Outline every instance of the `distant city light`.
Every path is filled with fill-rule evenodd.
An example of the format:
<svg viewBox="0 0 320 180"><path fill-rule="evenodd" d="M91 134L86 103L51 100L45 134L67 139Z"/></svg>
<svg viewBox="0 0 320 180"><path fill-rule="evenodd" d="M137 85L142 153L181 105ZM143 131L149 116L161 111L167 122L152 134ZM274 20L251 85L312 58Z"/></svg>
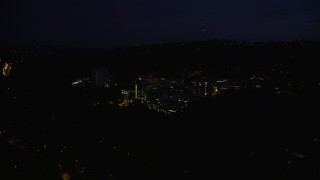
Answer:
<svg viewBox="0 0 320 180"><path fill-rule="evenodd" d="M294 156L300 159L306 158L304 157L307 155L298 153L293 153Z"/></svg>
<svg viewBox="0 0 320 180"><path fill-rule="evenodd" d="M60 175L63 180L70 180L71 179L71 175L69 173L65 172L63 173L60 174Z"/></svg>
<svg viewBox="0 0 320 180"><path fill-rule="evenodd" d="M3 75L5 76L9 76L10 74L10 72L12 68L12 63L5 63L4 67L3 68Z"/></svg>

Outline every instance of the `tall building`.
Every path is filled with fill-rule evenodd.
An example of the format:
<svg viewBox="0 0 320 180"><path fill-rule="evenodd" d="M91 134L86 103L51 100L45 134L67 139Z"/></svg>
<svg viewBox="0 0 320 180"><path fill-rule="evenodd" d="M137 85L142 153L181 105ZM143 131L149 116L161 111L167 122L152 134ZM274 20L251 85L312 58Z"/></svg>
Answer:
<svg viewBox="0 0 320 180"><path fill-rule="evenodd" d="M92 71L92 85L95 87L109 87L113 82L113 78L111 74L109 72L108 68L97 68Z"/></svg>
<svg viewBox="0 0 320 180"><path fill-rule="evenodd" d="M148 89L147 91L148 87L146 81L141 78L139 78L137 82L135 84L135 98L141 100L146 100L147 98L147 93Z"/></svg>
<svg viewBox="0 0 320 180"><path fill-rule="evenodd" d="M138 99L138 85L139 84L135 83L135 99Z"/></svg>
<svg viewBox="0 0 320 180"><path fill-rule="evenodd" d="M201 96L207 96L208 94L208 82L199 82L199 87L198 85L199 89L198 94Z"/></svg>

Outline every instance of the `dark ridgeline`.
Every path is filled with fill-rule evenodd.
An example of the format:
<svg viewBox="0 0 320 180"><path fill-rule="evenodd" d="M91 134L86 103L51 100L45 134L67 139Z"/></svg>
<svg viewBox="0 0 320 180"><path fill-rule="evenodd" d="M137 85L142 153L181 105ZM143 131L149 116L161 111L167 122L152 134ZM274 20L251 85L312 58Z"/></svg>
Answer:
<svg viewBox="0 0 320 180"><path fill-rule="evenodd" d="M320 138L317 125L319 118L316 105L319 101L319 72L315 64L320 58L320 42L259 43L228 41L206 41L202 42L175 42L149 46L107 49L38 48L20 48L15 52L2 49L1 58L14 62L10 77L1 77L1 112L0 133L1 163L5 168L1 170L0 176L5 179L58 179L66 172L74 179L163 179L191 179L208 177L228 179L234 177L252 179L268 178L301 179L318 179ZM200 98L191 102L185 111L167 115L150 110L138 101L127 107L121 109L115 105L120 97L122 88L126 86L134 89L134 83L138 77L151 73L163 77L175 77L178 71L191 71L200 69L209 77L233 79L247 77L254 72L263 72L271 74L262 89L249 88L212 97ZM274 92L274 84L281 85L290 81L298 86L293 89L294 95L280 95ZM94 77L96 87L92 87L89 82L83 81L86 77ZM290 72L284 79L281 73L269 73L277 69ZM73 87L72 82L79 82L81 86ZM22 58L23 62L16 63Z"/></svg>

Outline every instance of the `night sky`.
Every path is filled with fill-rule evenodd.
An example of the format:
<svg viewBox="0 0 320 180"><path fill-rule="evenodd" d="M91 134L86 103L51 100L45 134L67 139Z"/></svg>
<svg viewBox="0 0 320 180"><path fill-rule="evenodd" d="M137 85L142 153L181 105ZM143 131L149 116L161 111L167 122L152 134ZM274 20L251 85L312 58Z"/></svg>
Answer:
<svg viewBox="0 0 320 180"><path fill-rule="evenodd" d="M201 32L204 23L207 30L206 39L226 39L258 41L299 40L320 40L320 0L314 0L161 0L157 1L143 0L0 0L0 46L31 45L55 45L89 47L113 47L146 44L180 40L199 40L204 38Z"/></svg>

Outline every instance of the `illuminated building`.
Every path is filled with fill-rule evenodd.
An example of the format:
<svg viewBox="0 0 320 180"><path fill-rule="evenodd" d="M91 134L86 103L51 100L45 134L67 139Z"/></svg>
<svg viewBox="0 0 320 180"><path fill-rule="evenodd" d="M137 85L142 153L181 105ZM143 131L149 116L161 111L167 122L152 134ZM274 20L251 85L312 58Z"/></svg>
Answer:
<svg viewBox="0 0 320 180"><path fill-rule="evenodd" d="M146 100L147 98L147 92L146 94L147 91L145 87L143 87L137 92L139 92L138 97L139 98L142 100Z"/></svg>
<svg viewBox="0 0 320 180"><path fill-rule="evenodd" d="M136 82L135 85L135 99L138 99L138 86Z"/></svg>
<svg viewBox="0 0 320 180"><path fill-rule="evenodd" d="M135 84L135 97L136 99L145 100L147 99L147 95L148 87L152 86L144 79L140 78L139 79Z"/></svg>
<svg viewBox="0 0 320 180"><path fill-rule="evenodd" d="M220 94L220 92L218 88L216 87L215 86L212 92L212 96L215 96Z"/></svg>
<svg viewBox="0 0 320 180"><path fill-rule="evenodd" d="M230 85L231 86L229 81L227 79L223 79L221 80L217 80L215 83L215 87L217 87L221 90L226 90L230 89Z"/></svg>
<svg viewBox="0 0 320 180"><path fill-rule="evenodd" d="M121 99L119 99L119 104L117 104L121 107L125 107L128 106L133 103L136 96L136 92L132 90L121 90Z"/></svg>
<svg viewBox="0 0 320 180"><path fill-rule="evenodd" d="M194 95L198 95L199 91L198 84L196 81L192 81L191 84L191 88L190 86L192 94Z"/></svg>
<svg viewBox="0 0 320 180"><path fill-rule="evenodd" d="M206 82L199 82L199 87L198 85L199 90L198 88L198 94L201 96L207 96L208 94L208 88L209 90L208 85L210 83Z"/></svg>

